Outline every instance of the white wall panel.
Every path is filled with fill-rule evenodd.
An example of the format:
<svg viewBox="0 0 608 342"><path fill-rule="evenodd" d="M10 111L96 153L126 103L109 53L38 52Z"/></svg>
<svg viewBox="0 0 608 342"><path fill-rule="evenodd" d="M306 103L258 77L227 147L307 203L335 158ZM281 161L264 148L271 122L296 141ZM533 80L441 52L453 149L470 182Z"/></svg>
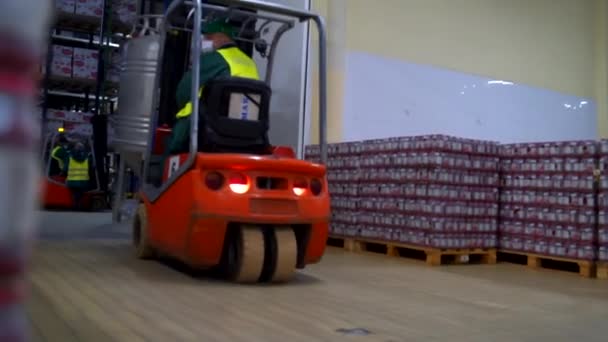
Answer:
<svg viewBox="0 0 608 342"><path fill-rule="evenodd" d="M590 99L515 83L467 74L429 66L416 64L360 52L351 52L347 58L347 69L343 136L345 141L350 141L377 138L426 134L446 134L470 138L496 140L502 142L520 142L589 139L597 138L597 118L595 102Z"/></svg>

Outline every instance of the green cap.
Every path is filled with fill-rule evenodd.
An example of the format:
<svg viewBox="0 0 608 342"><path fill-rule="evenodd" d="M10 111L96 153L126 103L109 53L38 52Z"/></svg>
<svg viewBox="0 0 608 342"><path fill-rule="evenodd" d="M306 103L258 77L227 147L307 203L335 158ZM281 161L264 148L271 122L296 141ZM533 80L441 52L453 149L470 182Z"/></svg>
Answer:
<svg viewBox="0 0 608 342"><path fill-rule="evenodd" d="M220 19L216 19L202 24L201 32L204 34L209 33L223 33L227 35L232 38L236 35L236 28L228 23L224 20Z"/></svg>

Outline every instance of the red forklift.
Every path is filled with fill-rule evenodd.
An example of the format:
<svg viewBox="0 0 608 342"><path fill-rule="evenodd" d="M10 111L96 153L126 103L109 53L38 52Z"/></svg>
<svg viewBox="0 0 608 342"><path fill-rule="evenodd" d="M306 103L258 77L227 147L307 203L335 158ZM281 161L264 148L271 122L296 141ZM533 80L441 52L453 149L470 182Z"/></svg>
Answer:
<svg viewBox="0 0 608 342"><path fill-rule="evenodd" d="M240 283L285 282L292 280L297 270L320 261L325 251L330 213L330 203L325 165L298 159L291 147L271 145L267 132L273 120L270 110L271 87L270 83L276 49L283 34L298 25L316 23L319 35L319 132L322 164L326 161L326 46L324 21L321 17L308 11L262 1L246 0L218 0L213 2L174 0L165 12L159 34L135 38L128 43L125 70L122 75L118 106L117 132L122 131L117 148L125 157L137 155L143 175L138 207L133 223L133 246L137 257L145 259L163 255L178 259L194 268L218 268L224 272L226 279ZM265 80L229 78L215 80L205 85L202 100L198 99L202 24L219 17L228 20L238 18L242 26L235 40L250 42L267 59ZM166 63L175 56L174 37L185 32L186 57L192 64L191 102L193 106L191 118L190 147L187 153L167 155L165 139L171 132L171 127L163 127L158 102L174 101L175 88L167 85L176 84L182 73L165 70L176 63ZM147 70L156 62L156 84L149 84ZM276 28L267 40L261 38L273 23ZM246 25L257 22L250 35L245 37ZM144 111L140 107L148 97L154 100ZM137 134L148 128L146 138ZM299 108L293 108L293 115L298 115Z"/></svg>
<svg viewBox="0 0 608 342"><path fill-rule="evenodd" d="M89 170L90 187L84 194L81 201L78 206L74 202L72 194L66 183L66 175L63 171L64 167L63 163L68 162L53 158L52 153L55 148L63 148L67 152L74 143L79 142L83 143L88 150L93 151L92 146L92 139L86 136L75 134L65 134L63 128L59 128L57 132L53 132L47 135L43 144L43 152L44 164L42 187L42 208L49 209L70 210L78 207L88 211L101 211L108 208L106 197L104 192L100 190L99 184L99 177L95 165L91 164ZM95 160L94 152L91 152L93 156L92 160Z"/></svg>

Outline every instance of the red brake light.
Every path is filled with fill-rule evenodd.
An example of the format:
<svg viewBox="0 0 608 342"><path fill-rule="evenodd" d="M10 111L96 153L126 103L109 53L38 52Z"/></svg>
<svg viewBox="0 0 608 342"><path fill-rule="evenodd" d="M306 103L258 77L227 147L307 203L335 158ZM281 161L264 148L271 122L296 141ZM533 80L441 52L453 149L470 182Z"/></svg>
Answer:
<svg viewBox="0 0 608 342"><path fill-rule="evenodd" d="M310 185L310 187L312 194L316 196L320 194L323 188L322 182L318 179L312 179Z"/></svg>
<svg viewBox="0 0 608 342"><path fill-rule="evenodd" d="M215 172L211 172L207 174L205 178L205 182L206 186L212 190L219 190L222 186L224 182L224 178L221 173Z"/></svg>
<svg viewBox="0 0 608 342"><path fill-rule="evenodd" d="M250 187L250 183L248 177L242 174L233 174L229 179L229 186L230 188L234 193L241 194L247 193Z"/></svg>
<svg viewBox="0 0 608 342"><path fill-rule="evenodd" d="M302 196L306 191L308 187L308 184L306 180L302 179L297 179L299 180L295 180L293 186L293 191L296 196Z"/></svg>

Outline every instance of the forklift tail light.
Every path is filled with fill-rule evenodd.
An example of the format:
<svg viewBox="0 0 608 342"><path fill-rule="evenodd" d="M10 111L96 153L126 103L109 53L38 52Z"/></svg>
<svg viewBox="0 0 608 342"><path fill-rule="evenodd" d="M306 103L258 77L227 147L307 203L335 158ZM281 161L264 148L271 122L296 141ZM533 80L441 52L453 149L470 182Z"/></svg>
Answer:
<svg viewBox="0 0 608 342"><path fill-rule="evenodd" d="M299 179L295 181L293 187L293 193L297 196L302 196L306 191L308 187L308 184L306 180L302 179Z"/></svg>
<svg viewBox="0 0 608 342"><path fill-rule="evenodd" d="M224 183L224 178L221 173L215 172L210 172L206 175L205 179L205 183L208 188L215 191L220 189Z"/></svg>
<svg viewBox="0 0 608 342"><path fill-rule="evenodd" d="M250 184L249 180L247 176L242 174L233 174L229 179L229 186L231 190L235 193L240 194L244 194L249 191L250 185Z"/></svg>
<svg viewBox="0 0 608 342"><path fill-rule="evenodd" d="M310 188L313 195L317 196L322 192L323 188L322 182L318 179L312 179L311 183L310 184Z"/></svg>

